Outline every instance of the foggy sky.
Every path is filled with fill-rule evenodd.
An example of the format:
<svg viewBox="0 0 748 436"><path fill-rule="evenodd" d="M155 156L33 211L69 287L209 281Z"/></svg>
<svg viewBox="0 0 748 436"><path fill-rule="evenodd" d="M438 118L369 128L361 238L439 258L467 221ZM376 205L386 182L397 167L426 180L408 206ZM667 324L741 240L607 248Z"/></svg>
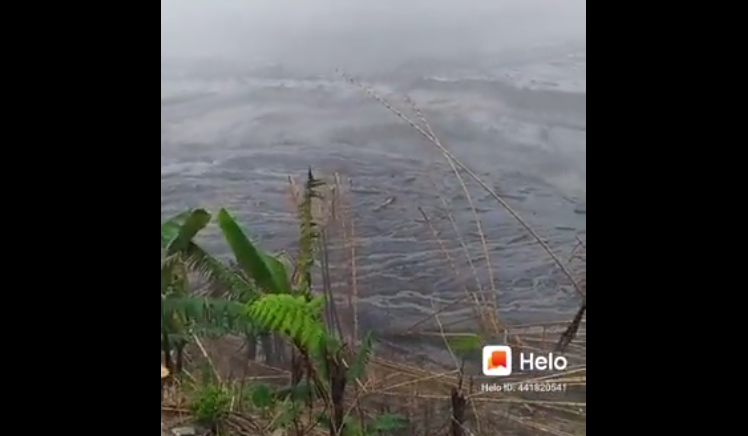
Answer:
<svg viewBox="0 0 748 436"><path fill-rule="evenodd" d="M586 35L586 0L161 0L161 57L193 57L216 56L230 58L270 57L274 60L305 58L336 67L350 59L365 59L371 62L385 62L419 54L437 53L443 55L470 50L490 50L534 44L583 40Z"/></svg>

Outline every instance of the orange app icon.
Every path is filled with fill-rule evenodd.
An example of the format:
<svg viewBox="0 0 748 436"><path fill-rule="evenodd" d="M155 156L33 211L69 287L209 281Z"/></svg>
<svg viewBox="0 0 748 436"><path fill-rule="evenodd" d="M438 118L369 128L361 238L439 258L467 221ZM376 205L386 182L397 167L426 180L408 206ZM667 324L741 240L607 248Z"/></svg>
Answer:
<svg viewBox="0 0 748 436"><path fill-rule="evenodd" d="M484 346L482 353L483 374L487 376L509 376L512 372L512 351L510 347L506 346Z"/></svg>

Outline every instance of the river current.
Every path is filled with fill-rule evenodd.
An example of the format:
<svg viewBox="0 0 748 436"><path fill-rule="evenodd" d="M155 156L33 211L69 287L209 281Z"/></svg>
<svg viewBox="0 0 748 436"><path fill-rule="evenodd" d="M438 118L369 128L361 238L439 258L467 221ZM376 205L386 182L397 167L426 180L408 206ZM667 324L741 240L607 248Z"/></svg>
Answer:
<svg viewBox="0 0 748 436"><path fill-rule="evenodd" d="M216 62L188 63L177 60L161 60L161 218L187 207L229 208L244 222L254 238L270 249L292 248L296 234L295 220L287 198L287 175L303 176L309 165L321 175L337 172L353 181L351 200L359 243L358 278L362 307L362 326L383 330L407 328L437 308L462 295L462 286L477 286L469 276L455 277L418 208L423 208L449 242L450 253L464 260L442 202L444 198L475 259L482 256L473 216L458 183L438 151L395 115L333 71L310 73L296 67L264 60L235 65ZM532 49L456 60L426 59L401 63L356 77L407 112L401 97L408 95L421 109L446 147L505 198L548 242L561 256L567 256L586 229L586 48L582 43L539 46ZM504 317L515 323L564 318L573 312L579 301L547 254L509 214L473 184L471 190L482 221L500 290L499 301ZM226 254L214 230L205 236L204 243L218 254ZM465 307L458 306L443 315L452 321L469 316ZM478 263L481 280L487 284L486 267ZM459 260L460 269L469 269L466 261Z"/></svg>

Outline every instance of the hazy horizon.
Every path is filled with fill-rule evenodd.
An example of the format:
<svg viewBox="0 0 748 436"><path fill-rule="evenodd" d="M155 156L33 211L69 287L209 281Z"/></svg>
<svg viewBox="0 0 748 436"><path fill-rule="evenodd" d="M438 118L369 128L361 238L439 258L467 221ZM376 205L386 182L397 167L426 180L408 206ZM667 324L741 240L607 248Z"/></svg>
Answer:
<svg viewBox="0 0 748 436"><path fill-rule="evenodd" d="M161 0L161 56L168 58L192 58L209 57L236 60L259 57L282 61L307 61L314 65L326 65L330 68L347 67L351 64L377 64L400 61L407 58L433 55L443 57L478 51L489 51L557 42L585 41L586 36L586 1L578 0L409 0L396 2L392 0L367 1L357 0L257 0L250 2L239 0Z"/></svg>

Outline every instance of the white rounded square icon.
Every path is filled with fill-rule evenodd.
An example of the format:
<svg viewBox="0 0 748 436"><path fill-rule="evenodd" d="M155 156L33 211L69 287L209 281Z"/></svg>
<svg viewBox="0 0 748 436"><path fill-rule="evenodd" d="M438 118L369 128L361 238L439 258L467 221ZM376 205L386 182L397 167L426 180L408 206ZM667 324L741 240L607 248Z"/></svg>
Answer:
<svg viewBox="0 0 748 436"><path fill-rule="evenodd" d="M483 374L487 376L509 376L512 372L512 349L508 346L484 346L482 352L482 362Z"/></svg>

